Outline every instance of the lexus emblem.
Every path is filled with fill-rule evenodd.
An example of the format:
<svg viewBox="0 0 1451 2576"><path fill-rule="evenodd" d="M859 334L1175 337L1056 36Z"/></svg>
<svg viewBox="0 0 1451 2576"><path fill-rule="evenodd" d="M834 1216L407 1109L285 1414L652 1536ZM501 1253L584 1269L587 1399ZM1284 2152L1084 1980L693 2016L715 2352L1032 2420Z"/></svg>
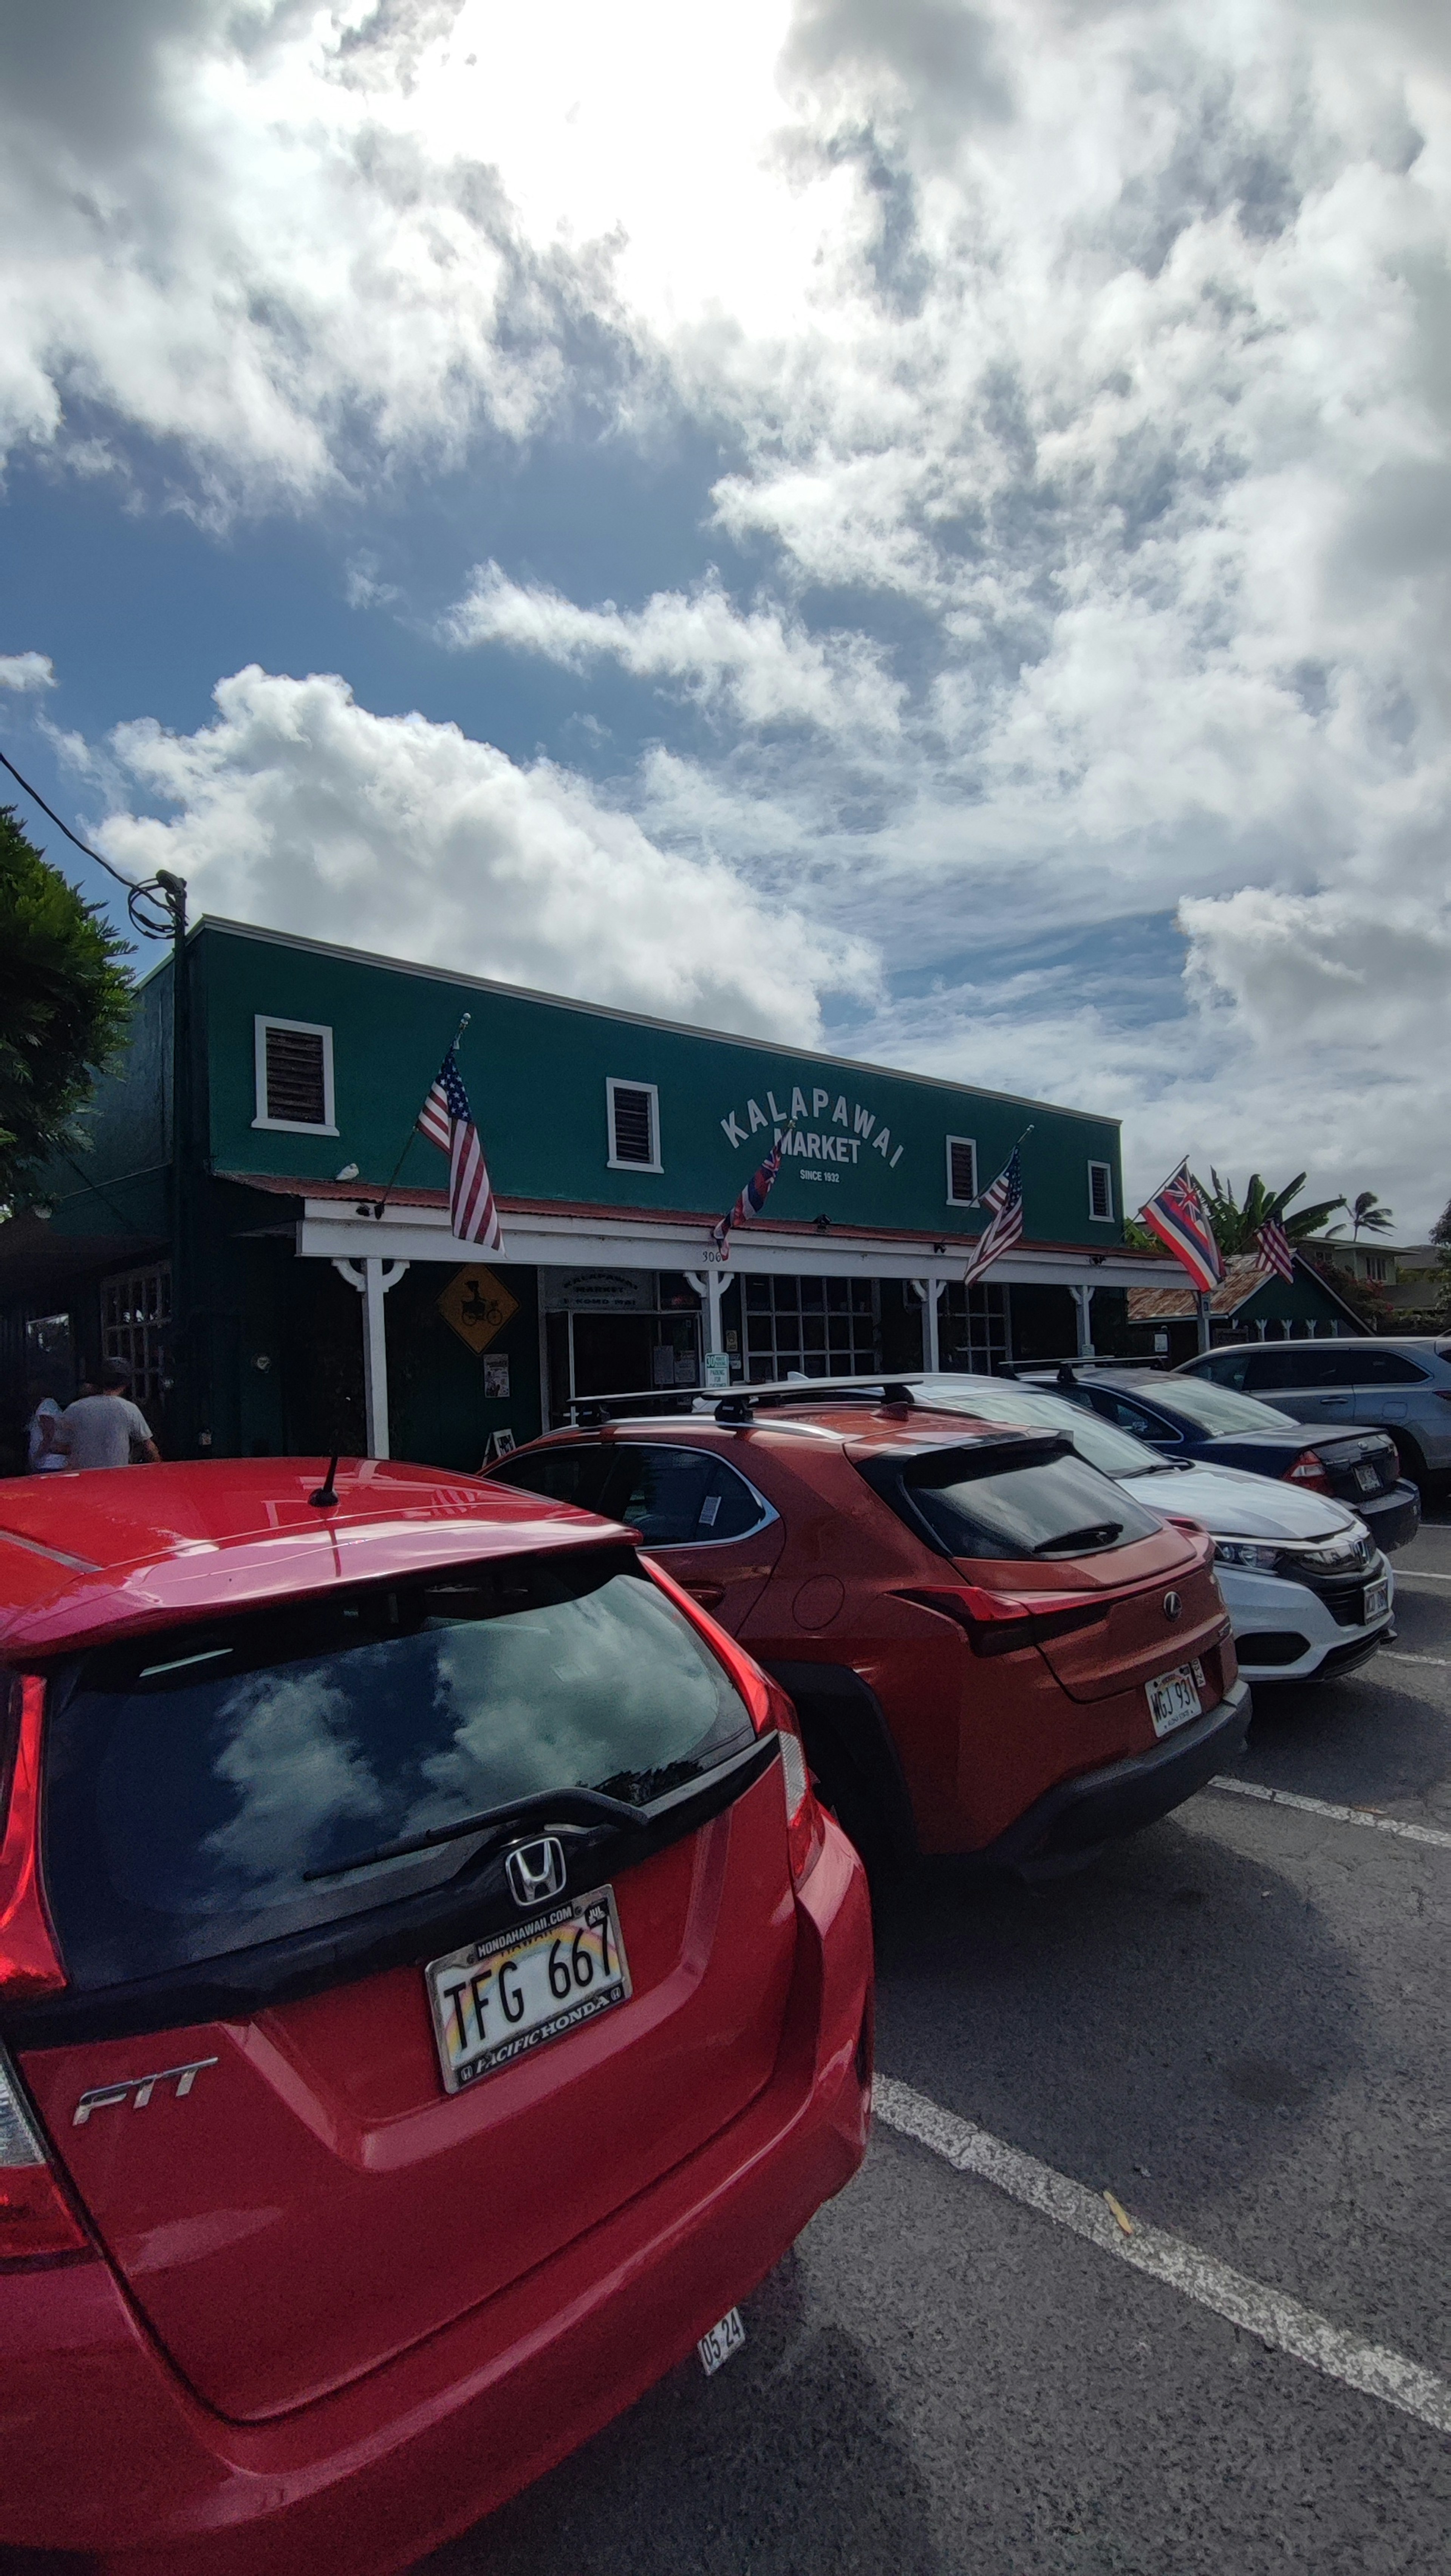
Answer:
<svg viewBox="0 0 1451 2576"><path fill-rule="evenodd" d="M563 1846L557 1837L550 1835L516 1846L508 1853L505 1866L510 1889L518 1906L526 1911L563 1892L567 1873Z"/></svg>
<svg viewBox="0 0 1451 2576"><path fill-rule="evenodd" d="M1182 1607L1181 1596L1175 1591L1169 1591L1164 1597L1162 1606L1165 1617L1172 1622L1181 1617Z"/></svg>

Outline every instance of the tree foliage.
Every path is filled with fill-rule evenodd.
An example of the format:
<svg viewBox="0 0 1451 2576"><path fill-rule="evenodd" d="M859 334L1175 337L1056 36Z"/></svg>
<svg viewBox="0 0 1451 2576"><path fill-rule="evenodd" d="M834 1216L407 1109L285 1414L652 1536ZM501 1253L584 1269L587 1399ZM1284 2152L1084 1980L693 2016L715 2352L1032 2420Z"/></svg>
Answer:
<svg viewBox="0 0 1451 2576"><path fill-rule="evenodd" d="M0 1202L12 1204L33 1186L40 1167L54 1150L74 1147L76 1116L92 1095L98 1075L115 1060L124 1038L130 1011L131 976L121 961L128 944L25 837L9 807L0 807Z"/></svg>
<svg viewBox="0 0 1451 2576"><path fill-rule="evenodd" d="M1257 1172L1250 1175L1242 1202L1236 1199L1232 1183L1211 1167L1211 1187L1196 1178L1196 1184L1208 1210L1216 1241L1223 1257L1256 1252L1258 1230L1271 1219L1278 1219L1291 1243L1297 1245L1314 1236L1325 1240L1340 1230L1326 1221L1348 1205L1344 1195L1293 1210L1290 1204L1303 1188L1307 1175L1303 1172L1278 1191L1271 1191Z"/></svg>
<svg viewBox="0 0 1451 2576"><path fill-rule="evenodd" d="M1352 1240L1356 1240L1361 1231L1384 1234L1391 1230L1393 1223L1393 1211L1382 1201L1374 1190L1363 1190L1348 1205L1348 1212L1351 1219Z"/></svg>

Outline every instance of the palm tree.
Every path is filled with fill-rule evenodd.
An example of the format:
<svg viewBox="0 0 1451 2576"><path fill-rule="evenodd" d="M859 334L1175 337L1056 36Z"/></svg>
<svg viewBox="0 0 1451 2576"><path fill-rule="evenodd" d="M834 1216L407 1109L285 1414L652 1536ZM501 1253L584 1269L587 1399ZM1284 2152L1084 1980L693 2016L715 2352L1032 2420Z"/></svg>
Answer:
<svg viewBox="0 0 1451 2576"><path fill-rule="evenodd" d="M1393 1213L1372 1189L1359 1192L1347 1207L1352 1221L1352 1240L1356 1240L1362 1228L1369 1232L1382 1234L1392 1229Z"/></svg>
<svg viewBox="0 0 1451 2576"><path fill-rule="evenodd" d="M1313 1237L1326 1238L1340 1229L1327 1226L1327 1220L1348 1204L1343 1195L1291 1211L1289 1206L1303 1187L1307 1175L1303 1172L1278 1191L1271 1191L1256 1172L1249 1176L1242 1203L1235 1198L1232 1184L1211 1167L1211 1188L1196 1179L1196 1185L1208 1209L1219 1250L1224 1257L1255 1252L1259 1229L1271 1219L1278 1219L1293 1245Z"/></svg>

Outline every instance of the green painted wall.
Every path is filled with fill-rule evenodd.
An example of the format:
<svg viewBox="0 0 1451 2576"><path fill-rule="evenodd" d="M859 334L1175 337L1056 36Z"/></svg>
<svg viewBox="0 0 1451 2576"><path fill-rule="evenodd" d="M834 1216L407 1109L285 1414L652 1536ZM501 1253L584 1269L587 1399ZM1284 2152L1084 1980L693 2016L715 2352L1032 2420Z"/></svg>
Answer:
<svg viewBox="0 0 1451 2576"><path fill-rule="evenodd" d="M1025 1124L1035 1126L1023 1149L1026 1231L1034 1240L1110 1247L1120 1240L1119 1226L1088 1219L1088 1160L1111 1165L1116 1211L1122 1204L1117 1123L821 1057L632 1020L561 1002L476 987L332 952L204 925L194 947L199 1003L207 1031L211 1155L216 1170L324 1178L355 1162L365 1183L381 1184L404 1151L403 1181L438 1188L445 1161L411 1126L462 1012L473 1014L460 1057L495 1186L504 1196L716 1215L728 1206L771 1142L776 1111L805 1110L801 1131L830 1149L787 1161L771 1201L772 1216L972 1236L983 1221L946 1203L946 1136L975 1137L980 1182L993 1178ZM334 1031L337 1137L328 1139L255 1127L254 1016L259 1014L324 1024ZM659 1086L662 1173L608 1169L606 1077Z"/></svg>

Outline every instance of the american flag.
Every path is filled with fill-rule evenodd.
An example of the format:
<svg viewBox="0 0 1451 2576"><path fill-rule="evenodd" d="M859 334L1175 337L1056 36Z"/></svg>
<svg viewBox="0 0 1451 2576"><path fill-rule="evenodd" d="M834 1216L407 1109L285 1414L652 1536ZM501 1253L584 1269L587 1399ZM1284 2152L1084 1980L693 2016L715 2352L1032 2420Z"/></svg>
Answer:
<svg viewBox="0 0 1451 2576"><path fill-rule="evenodd" d="M1224 1269L1209 1215L1190 1172L1186 1158L1156 1194L1144 1203L1140 1213L1148 1225L1185 1268L1197 1290L1208 1291L1223 1281Z"/></svg>
<svg viewBox="0 0 1451 2576"><path fill-rule="evenodd" d="M1023 1194L1019 1148L1015 1148L1006 1167L980 1197L979 1203L989 1210L991 1221L972 1249L964 1274L964 1283L970 1286L1006 1252L1019 1242L1023 1233Z"/></svg>
<svg viewBox="0 0 1451 2576"><path fill-rule="evenodd" d="M468 1099L456 1062L454 1048L450 1046L416 1121L419 1130L450 1157L451 1233L455 1239L480 1245L488 1252L503 1253L502 1228Z"/></svg>
<svg viewBox="0 0 1451 2576"><path fill-rule="evenodd" d="M1260 1257L1260 1266L1276 1273L1287 1282L1294 1280L1295 1254L1285 1230L1277 1218L1270 1217L1257 1230L1256 1241Z"/></svg>
<svg viewBox="0 0 1451 2576"><path fill-rule="evenodd" d="M712 1230L712 1239L720 1249L724 1259L729 1259L729 1235L734 1226L760 1213L779 1171L787 1139L793 1131L789 1125L784 1132L778 1135L772 1150L747 1182L730 1210Z"/></svg>

